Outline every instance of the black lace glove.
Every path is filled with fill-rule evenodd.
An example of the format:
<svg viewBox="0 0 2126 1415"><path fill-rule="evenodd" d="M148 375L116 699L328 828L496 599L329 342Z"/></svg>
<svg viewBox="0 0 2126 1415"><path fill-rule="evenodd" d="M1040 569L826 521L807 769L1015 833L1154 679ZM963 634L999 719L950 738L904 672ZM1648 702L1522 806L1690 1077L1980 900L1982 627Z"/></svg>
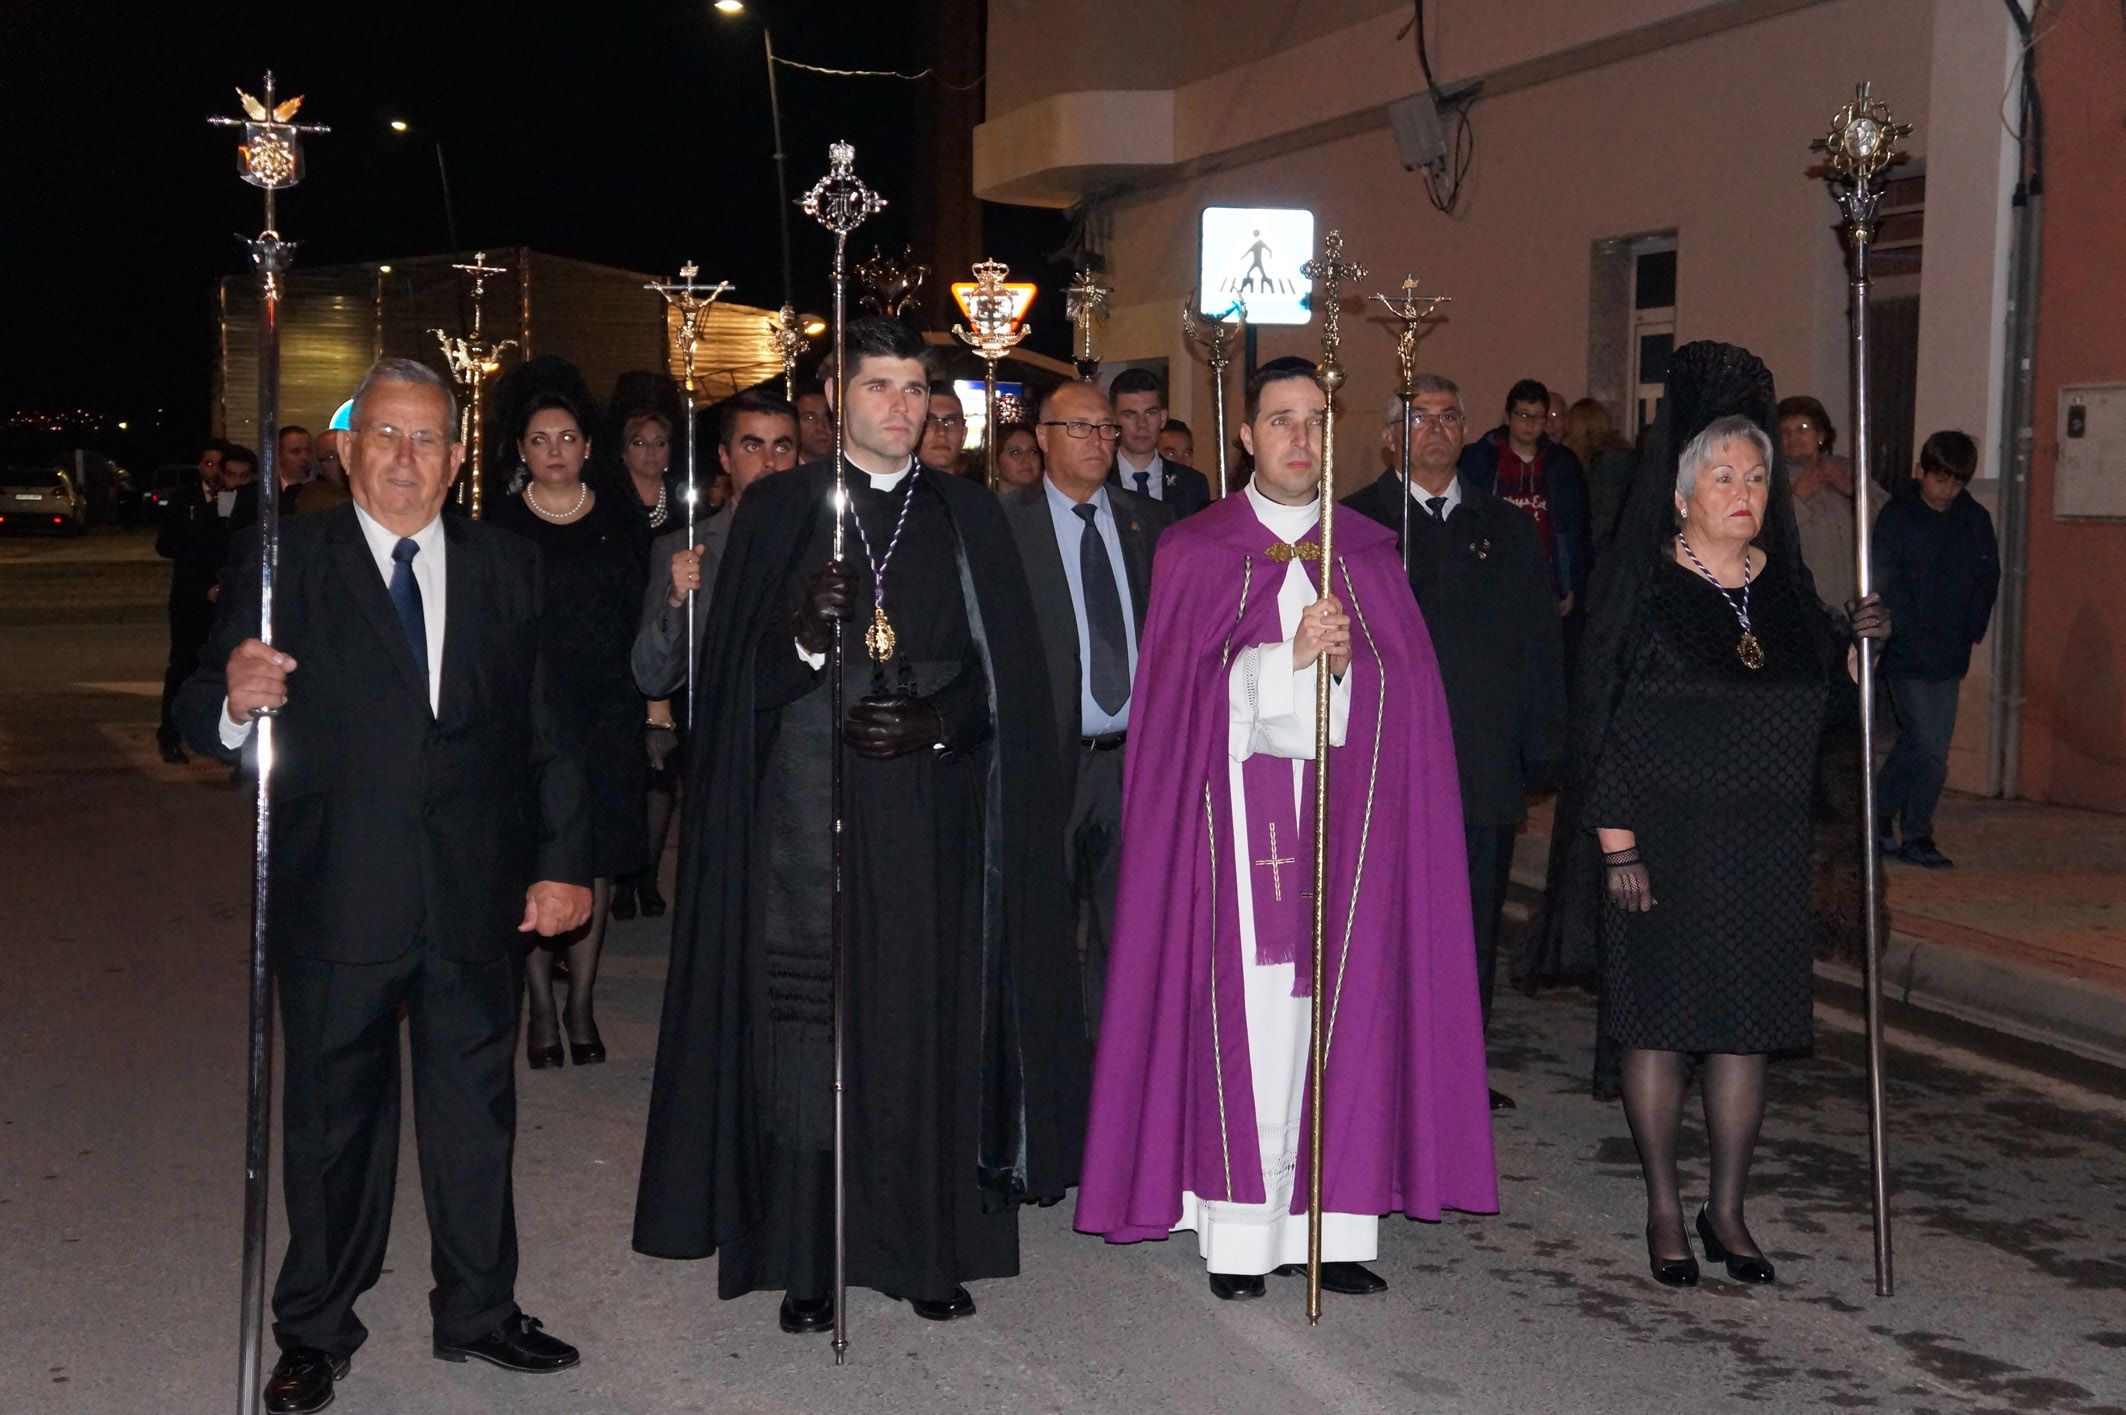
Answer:
<svg viewBox="0 0 2126 1415"><path fill-rule="evenodd" d="M950 746L950 726L930 698L909 696L863 698L849 709L843 732L844 741L859 755L877 761Z"/></svg>
<svg viewBox="0 0 2126 1415"><path fill-rule="evenodd" d="M791 629L797 641L808 653L825 653L831 642L833 621L851 618L855 597L854 579L837 562L829 560L816 571L807 585L806 596L792 620Z"/></svg>
<svg viewBox="0 0 2126 1415"><path fill-rule="evenodd" d="M1648 912L1656 903L1651 892L1650 877L1638 850L1635 846L1622 850L1604 853L1605 888L1610 906L1625 912Z"/></svg>
<svg viewBox="0 0 2126 1415"><path fill-rule="evenodd" d="M1891 632L1891 616L1887 606L1882 603L1879 594L1871 594L1864 599L1849 600L1845 607L1854 639L1887 639Z"/></svg>

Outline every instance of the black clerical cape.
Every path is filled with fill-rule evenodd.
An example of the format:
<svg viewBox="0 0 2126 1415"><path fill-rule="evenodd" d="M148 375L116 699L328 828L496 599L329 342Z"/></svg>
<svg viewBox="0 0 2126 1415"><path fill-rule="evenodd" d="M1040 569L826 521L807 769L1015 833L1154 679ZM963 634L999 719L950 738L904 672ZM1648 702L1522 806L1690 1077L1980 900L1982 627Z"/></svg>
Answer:
<svg viewBox="0 0 2126 1415"><path fill-rule="evenodd" d="M859 588L848 638L847 702L878 693L930 696L952 726L953 747L880 762L848 754L848 1280L909 1298L945 1297L955 1282L1017 1272L1016 1200L1059 1194L1078 1177L1087 1068L1060 844L1067 789L1028 589L999 506L980 485L920 469L889 493L850 469L851 508L882 558L907 496L907 516L884 577L884 604L900 642L892 660L875 665L861 639L874 607L872 578L853 523L844 550ZM692 753L672 949L633 1238L638 1251L668 1258L719 1255L723 1297L771 1287L824 1296L831 1271L831 1078L828 681L798 656L791 625L809 577L831 552L831 465L820 462L754 483L743 499L719 573L699 678L702 751Z"/></svg>

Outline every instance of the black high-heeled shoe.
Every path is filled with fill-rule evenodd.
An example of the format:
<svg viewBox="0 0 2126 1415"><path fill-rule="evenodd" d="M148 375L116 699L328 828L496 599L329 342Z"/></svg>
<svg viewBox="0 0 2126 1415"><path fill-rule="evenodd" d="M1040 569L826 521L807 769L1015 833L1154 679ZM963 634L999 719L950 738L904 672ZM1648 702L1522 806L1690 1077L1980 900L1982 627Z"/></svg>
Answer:
<svg viewBox="0 0 2126 1415"><path fill-rule="evenodd" d="M1694 1255L1687 1254L1679 1259L1660 1257L1654 1250L1653 1228L1649 1225L1646 1232L1650 1271L1655 1280L1667 1286L1685 1287L1698 1285L1700 1277L1700 1267Z"/></svg>
<svg viewBox="0 0 2126 1415"><path fill-rule="evenodd" d="M605 1063L607 1056L606 1051L594 1020L589 1027L590 1037L588 1041L579 1042L571 1038L569 1042L569 1050L572 1063L578 1067Z"/></svg>
<svg viewBox="0 0 2126 1415"><path fill-rule="evenodd" d="M638 905L636 887L631 879L618 879L612 886L609 907L610 917L615 920L626 921L634 919L637 915Z"/></svg>
<svg viewBox="0 0 2126 1415"><path fill-rule="evenodd" d="M1727 1248L1718 1240L1705 1210L1702 1206L1695 1223L1709 1262L1724 1263L1730 1279L1753 1285L1767 1285L1776 1282L1775 1266L1760 1253L1753 1255L1738 1254Z"/></svg>
<svg viewBox="0 0 2126 1415"><path fill-rule="evenodd" d="M658 918L667 912L667 902L659 890L654 876L644 877L637 887L637 895L640 915L644 918Z"/></svg>
<svg viewBox="0 0 2126 1415"><path fill-rule="evenodd" d="M527 1043L526 1056L529 1069L559 1069L563 1064L563 1048L558 1042L541 1048Z"/></svg>

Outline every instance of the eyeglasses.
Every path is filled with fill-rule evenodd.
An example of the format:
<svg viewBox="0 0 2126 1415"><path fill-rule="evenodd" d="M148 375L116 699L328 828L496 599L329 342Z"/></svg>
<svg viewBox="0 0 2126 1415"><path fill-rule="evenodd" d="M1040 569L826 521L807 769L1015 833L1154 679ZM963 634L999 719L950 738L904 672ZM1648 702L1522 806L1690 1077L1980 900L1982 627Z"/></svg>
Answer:
<svg viewBox="0 0 2126 1415"><path fill-rule="evenodd" d="M1464 413L1458 409L1447 409L1434 412L1413 409L1408 416L1413 430L1420 431L1429 424L1445 431L1451 431L1462 426L1466 421Z"/></svg>
<svg viewBox="0 0 2126 1415"><path fill-rule="evenodd" d="M1069 437L1075 440L1083 440L1097 432L1102 441L1111 442L1118 440L1121 432L1119 424L1111 422L1093 423L1082 420L1044 421L1037 425L1043 427L1062 427Z"/></svg>
<svg viewBox="0 0 2126 1415"><path fill-rule="evenodd" d="M440 455L451 440L444 434L428 429L405 430L388 423L379 423L353 429L359 434L376 438L390 445L395 453L403 445L410 445L415 455L425 458Z"/></svg>

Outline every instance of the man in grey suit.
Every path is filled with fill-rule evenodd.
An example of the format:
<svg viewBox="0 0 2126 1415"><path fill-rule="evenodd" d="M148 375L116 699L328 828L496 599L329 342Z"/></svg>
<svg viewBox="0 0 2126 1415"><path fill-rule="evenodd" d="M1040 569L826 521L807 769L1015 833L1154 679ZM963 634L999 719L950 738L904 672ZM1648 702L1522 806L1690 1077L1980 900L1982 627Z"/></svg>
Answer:
<svg viewBox="0 0 2126 1415"><path fill-rule="evenodd" d="M686 611L688 591L702 591L695 596L696 643L703 641L713 585L730 527L746 488L763 475L788 470L796 465L800 435L797 411L780 397L750 389L726 401L721 412L718 445L719 464L732 481L732 498L722 512L697 523L693 549L688 549L685 524L659 537L653 546L642 620L630 657L638 688L652 700L651 725L670 724L670 712L659 715L656 705L682 690L686 680Z"/></svg>
<svg viewBox="0 0 2126 1415"><path fill-rule="evenodd" d="M1082 966L1089 1035L1097 1033L1119 866L1122 779L1131 687L1149 594L1151 565L1157 537L1175 518L1170 507L1115 485L1107 478L1120 426L1111 406L1093 384L1072 381L1046 395L1035 431L1047 466L1041 483L1003 493L1001 500L1028 578L1065 752L1075 765L1074 797L1063 841L1073 895L1088 909Z"/></svg>

